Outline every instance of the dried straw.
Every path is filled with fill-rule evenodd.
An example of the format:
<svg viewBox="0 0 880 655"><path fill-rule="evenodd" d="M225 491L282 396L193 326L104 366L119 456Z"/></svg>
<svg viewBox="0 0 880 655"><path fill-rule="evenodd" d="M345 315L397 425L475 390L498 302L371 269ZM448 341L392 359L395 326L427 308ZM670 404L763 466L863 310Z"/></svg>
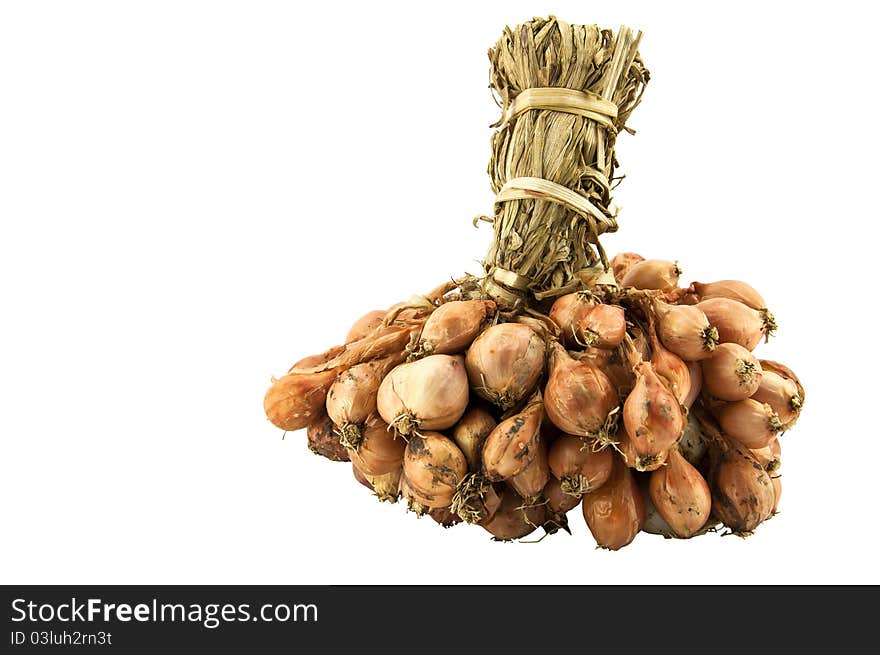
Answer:
<svg viewBox="0 0 880 655"><path fill-rule="evenodd" d="M598 236L617 229L615 213L610 206L610 187L617 164L614 154L615 137L639 102L649 75L637 53L640 35L623 26L616 35L593 25L573 25L553 17L535 19L506 31L489 53L491 65L491 84L503 113L492 139L492 156L488 168L496 198L493 241L485 259L487 293L511 305L555 296L580 287L588 271L608 266Z"/></svg>

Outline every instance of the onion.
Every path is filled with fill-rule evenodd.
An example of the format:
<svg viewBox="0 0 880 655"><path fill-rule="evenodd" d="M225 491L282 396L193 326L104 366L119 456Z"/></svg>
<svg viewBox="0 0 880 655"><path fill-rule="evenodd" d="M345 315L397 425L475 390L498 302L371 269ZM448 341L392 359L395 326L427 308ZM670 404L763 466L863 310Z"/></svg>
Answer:
<svg viewBox="0 0 880 655"><path fill-rule="evenodd" d="M714 349L718 341L718 331L712 326L704 313L695 306L675 305L669 305L657 300L653 306L658 317L658 334L662 343L666 348L686 361L696 361L707 358Z"/></svg>
<svg viewBox="0 0 880 655"><path fill-rule="evenodd" d="M587 293L578 292L564 295L556 299L549 312L548 316L558 327L564 343L572 347L578 345L576 333L576 328L596 304L591 295Z"/></svg>
<svg viewBox="0 0 880 655"><path fill-rule="evenodd" d="M687 424L679 440L678 445L681 453L688 462L695 466L699 464L703 458L707 449L707 443L703 436L699 421L692 415L688 415Z"/></svg>
<svg viewBox="0 0 880 655"><path fill-rule="evenodd" d="M470 473L463 478L453 495L450 510L467 523L478 523L489 520L497 510L501 503L501 497L496 486L491 483L480 473Z"/></svg>
<svg viewBox="0 0 880 655"><path fill-rule="evenodd" d="M536 396L523 411L508 418L496 426L486 439L482 452L483 472L489 481L500 481L518 474L536 457L540 438L540 427L544 411L540 398Z"/></svg>
<svg viewBox="0 0 880 655"><path fill-rule="evenodd" d="M380 475L370 475L364 472L363 475L372 487L378 499L383 502L396 503L400 495L400 490L401 468L399 465L394 469L384 474Z"/></svg>
<svg viewBox="0 0 880 655"><path fill-rule="evenodd" d="M511 477L508 482L520 496L532 502L541 494L550 476L548 462L547 445L538 440L535 457L521 472Z"/></svg>
<svg viewBox="0 0 880 655"><path fill-rule="evenodd" d="M683 538L689 538L698 532L708 520L711 508L711 494L707 483L697 470L682 455L677 448L672 448L669 454L667 465L653 472L649 482L649 493L655 507L676 535Z"/></svg>
<svg viewBox="0 0 880 655"><path fill-rule="evenodd" d="M364 473L357 467L356 463L352 462L352 471L355 478L359 483L366 487L371 491L374 491L372 484L368 479Z"/></svg>
<svg viewBox="0 0 880 655"><path fill-rule="evenodd" d="M722 280L717 282L707 283L693 282L691 286L694 292L703 300L718 298L725 298L737 301L756 310L765 310L767 306L764 300L756 290L744 282L736 280Z"/></svg>
<svg viewBox="0 0 880 655"><path fill-rule="evenodd" d="M751 449L751 452L768 473L772 473L778 470L781 465L781 447L778 438L773 438L768 445L762 448L756 449Z"/></svg>
<svg viewBox="0 0 880 655"><path fill-rule="evenodd" d="M668 450L677 442L685 427L685 419L678 400L660 379L650 362L641 361L635 365L636 383L623 405L623 420L626 431L636 455L635 466L636 470L648 470L664 452Z"/></svg>
<svg viewBox="0 0 880 655"><path fill-rule="evenodd" d="M311 451L333 461L350 461L346 448L341 444L333 422L326 413L322 413L313 420L307 427L308 446Z"/></svg>
<svg viewBox="0 0 880 655"><path fill-rule="evenodd" d="M665 465L668 454L668 450L664 450L651 457L644 457L637 451L633 441L626 430L625 425L620 425L617 434L618 441L615 447L620 454L623 461L627 466L640 472L651 472Z"/></svg>
<svg viewBox="0 0 880 655"><path fill-rule="evenodd" d="M594 491L602 486L610 478L613 457L611 449L603 449L595 453L581 437L569 435L562 435L554 443L549 452L549 469L560 482L562 492L575 497Z"/></svg>
<svg viewBox="0 0 880 655"><path fill-rule="evenodd" d="M383 419L405 436L417 430L439 430L451 427L461 418L468 404L468 389L467 378L461 356L433 355L416 361L397 366L384 378L378 390L377 401L378 410Z"/></svg>
<svg viewBox="0 0 880 655"><path fill-rule="evenodd" d="M639 485L644 506L645 518L642 527L642 531L646 533L660 535L666 538L672 538L676 536L672 529L660 514L654 505L649 494L646 483Z"/></svg>
<svg viewBox="0 0 880 655"><path fill-rule="evenodd" d="M727 435L747 448L758 449L767 446L783 428L782 423L769 404L759 402L752 399L746 399L740 401L729 403L723 406L718 413L718 421L722 429Z"/></svg>
<svg viewBox="0 0 880 655"><path fill-rule="evenodd" d="M455 514L448 508L439 508L435 509L430 509L427 514L436 522L444 528L449 528L461 522L461 518Z"/></svg>
<svg viewBox="0 0 880 655"><path fill-rule="evenodd" d="M770 477L774 492L774 502L771 515L777 514L782 493L781 474L777 473Z"/></svg>
<svg viewBox="0 0 880 655"><path fill-rule="evenodd" d="M562 490L562 481L551 475L543 491L544 498L547 500L547 508L552 512L556 514L564 514L578 505L581 501L581 495L573 495ZM606 449L601 452L611 452Z"/></svg>
<svg viewBox="0 0 880 655"><path fill-rule="evenodd" d="M690 388L687 396L682 404L685 408L690 409L702 390L703 386L702 368L700 362L697 361L693 362L686 362L690 376Z"/></svg>
<svg viewBox="0 0 880 655"><path fill-rule="evenodd" d="M619 283L633 265L644 260L642 256L632 252L617 253L611 260L610 264L615 280Z"/></svg>
<svg viewBox="0 0 880 655"><path fill-rule="evenodd" d="M727 401L734 401L743 400L753 395L761 383L762 377L762 369L760 364L750 351L736 343L722 343L716 348L711 357L702 361L703 385L708 392L719 399Z"/></svg>
<svg viewBox="0 0 880 655"><path fill-rule="evenodd" d="M485 320L495 312L495 303L491 301L476 300L447 302L436 309L424 324L419 342L413 354L417 357L433 354L454 354L462 352L469 346L480 332Z"/></svg>
<svg viewBox="0 0 880 655"><path fill-rule="evenodd" d="M403 469L409 488L420 502L430 508L442 508L450 505L457 486L467 473L467 463L463 454L453 441L437 432L427 432L411 437L405 449Z"/></svg>
<svg viewBox="0 0 880 655"><path fill-rule="evenodd" d="M346 337L345 343L354 342L366 337L382 324L387 312L382 310L373 310L365 314L356 321L351 327Z"/></svg>
<svg viewBox="0 0 880 655"><path fill-rule="evenodd" d="M415 513L419 518L428 512L429 508L423 503L421 497L413 491L404 473L401 476L399 489L401 497L407 501L407 507L408 511Z"/></svg>
<svg viewBox="0 0 880 655"><path fill-rule="evenodd" d="M604 349L610 349L615 348L622 343L626 332L626 321L623 308L617 305L599 304L591 308L582 319L575 324L574 328L575 342L584 347L594 347Z"/></svg>
<svg viewBox="0 0 880 655"><path fill-rule="evenodd" d="M505 541L524 537L536 530L544 521L546 511L543 505L529 505L510 486L505 486L500 505L490 520L482 522L481 526L492 534L498 540Z"/></svg>
<svg viewBox="0 0 880 655"><path fill-rule="evenodd" d="M792 427L799 416L803 403L803 392L796 378L791 378L780 372L779 365L767 360L761 360L762 370L766 366L760 385L752 396L753 399L759 402L768 404L778 416L785 429Z"/></svg>
<svg viewBox="0 0 880 655"><path fill-rule="evenodd" d="M391 363L389 360L377 360L356 365L340 373L328 390L326 404L326 412L339 429L341 442L346 446L356 448L362 435L362 427L367 418L376 411L376 400L379 386Z"/></svg>
<svg viewBox="0 0 880 655"><path fill-rule="evenodd" d="M274 381L264 397L264 409L267 416L274 425L286 431L293 431L307 427L310 422L323 414L328 389L335 379L339 371L334 369L316 373L289 373Z"/></svg>
<svg viewBox="0 0 880 655"><path fill-rule="evenodd" d="M676 263L663 260L650 259L632 264L619 283L623 287L632 287L637 289L664 290L675 288L678 284L681 271Z"/></svg>
<svg viewBox="0 0 880 655"><path fill-rule="evenodd" d="M766 310L762 311L752 309L740 302L726 298L713 298L706 300L702 300L695 306L702 311L713 326L717 328L720 342L729 343L737 343L751 352L764 337L767 341L777 327L773 318Z"/></svg>
<svg viewBox="0 0 880 655"><path fill-rule="evenodd" d="M530 394L544 369L546 351L544 341L528 326L516 323L505 323L492 326L477 337L467 352L466 365L470 385L478 395L506 410L514 407Z"/></svg>
<svg viewBox="0 0 880 655"><path fill-rule="evenodd" d="M586 361L575 361L560 344L554 342L551 353L550 372L545 389L544 400L547 414L551 421L565 433L596 439L600 445L606 445L612 441L609 435L619 404L617 393L612 383L600 369Z"/></svg>
<svg viewBox="0 0 880 655"><path fill-rule="evenodd" d="M497 424L495 420L489 412L479 407L470 407L454 427L452 437L465 456L468 463L468 467L471 472L477 472L481 470L482 464L482 449L486 439Z"/></svg>
<svg viewBox="0 0 880 655"><path fill-rule="evenodd" d="M736 534L749 534L773 512L774 492L772 482L768 474L748 449L732 441L721 438L710 451L713 459L709 480L712 497L712 513Z"/></svg>
<svg viewBox="0 0 880 655"><path fill-rule="evenodd" d="M406 444L395 432L388 430L387 424L377 417L373 416L364 424L362 435L356 447L346 447L351 461L355 462L359 469L367 475L380 476L388 473L400 467L403 461Z"/></svg>
<svg viewBox="0 0 880 655"><path fill-rule="evenodd" d="M612 550L617 550L631 543L642 527L644 520L644 505L641 493L628 467L614 457L612 473L608 481L597 490L583 496L582 505L584 518L595 540L600 547Z"/></svg>
<svg viewBox="0 0 880 655"><path fill-rule="evenodd" d="M649 329L653 351L650 360L655 371L667 385L680 404L684 406L689 397L691 388L691 380L690 371L687 364L679 357L665 348L658 338L654 329Z"/></svg>

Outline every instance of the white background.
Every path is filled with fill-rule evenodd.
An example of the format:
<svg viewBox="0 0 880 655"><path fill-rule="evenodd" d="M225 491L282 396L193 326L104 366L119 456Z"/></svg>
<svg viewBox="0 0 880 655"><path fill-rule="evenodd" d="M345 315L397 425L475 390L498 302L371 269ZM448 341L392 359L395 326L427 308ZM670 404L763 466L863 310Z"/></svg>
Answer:
<svg viewBox="0 0 880 655"><path fill-rule="evenodd" d="M877 171L876 26L856 3L712 3L554 2L508 0L469 3L69 2L4 3L0 16L0 435L0 580L5 583L417 583L880 582L876 557L876 279ZM309 454L303 432L283 435L264 419L261 400L271 375L283 373L294 360L339 342L354 319L466 271L477 272L492 230L472 228L471 217L492 210L486 167L495 108L489 94L486 52L505 25L552 12L571 22L626 23L645 31L641 52L653 78L617 150L626 178L616 194L622 230L605 241L607 249L680 260L687 279L745 278L761 291L780 320L778 337L758 353L790 364L807 384L808 400L798 428L785 436L782 513L747 540L708 536L682 543L644 534L618 554L596 550L577 510L570 514L574 535L550 537L538 545L493 543L478 527L446 529L373 499L351 476L350 468Z"/></svg>

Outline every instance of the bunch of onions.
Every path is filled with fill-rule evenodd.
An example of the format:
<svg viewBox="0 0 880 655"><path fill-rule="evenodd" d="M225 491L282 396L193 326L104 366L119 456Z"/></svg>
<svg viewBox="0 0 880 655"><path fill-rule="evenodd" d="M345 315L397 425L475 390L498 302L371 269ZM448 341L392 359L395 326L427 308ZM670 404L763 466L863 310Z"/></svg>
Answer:
<svg viewBox="0 0 880 655"><path fill-rule="evenodd" d="M561 435L554 442L549 452L549 468L553 475L559 482L559 487L562 492L576 499L582 495L599 489L610 477L613 460L612 449L593 450L581 437L570 435Z"/></svg>
<svg viewBox="0 0 880 655"><path fill-rule="evenodd" d="M591 533L599 546L611 550L617 550L631 543L641 529L644 521L644 505L640 491L628 467L615 457L610 477L607 482L595 491L583 496L582 505L584 518Z"/></svg>
<svg viewBox="0 0 880 655"><path fill-rule="evenodd" d="M609 428L619 404L617 393L609 378L597 367L584 360L578 361L572 358L560 344L556 343L552 345L549 376L544 393L544 402L548 418L561 430L568 434L595 439L601 446L613 442L609 434Z"/></svg>
<svg viewBox="0 0 880 655"><path fill-rule="evenodd" d="M381 418L403 435L408 435L417 430L442 430L452 427L465 412L469 398L467 377L461 357L440 354L397 366L386 375L379 386L377 397L377 407Z"/></svg>
<svg viewBox="0 0 880 655"><path fill-rule="evenodd" d="M467 376L476 394L505 410L515 406L532 393L544 369L546 351L544 342L538 334L528 326L520 323L502 323L490 327L477 337L467 352L466 360Z"/></svg>
<svg viewBox="0 0 880 655"><path fill-rule="evenodd" d="M674 263L625 253L611 260L620 288L608 287L610 276L587 269L580 277L581 289L557 296L547 316L538 311L547 305L512 306L488 298L475 281L455 287L446 284L425 296L365 314L352 326L345 343L300 360L270 386L263 403L268 418L282 430L306 428L308 449L333 461L350 461L356 480L383 501L405 499L408 509L447 528L461 524L478 524L499 540L520 539L541 528L548 534L569 529L566 513L580 505L587 526L600 547L615 550L629 544L640 530L682 539L702 535L721 522L736 534L747 535L777 510L781 493L779 437L799 420L805 391L794 372L777 361L758 359L750 352L776 326L760 295L746 283L730 280L678 288L679 271Z"/></svg>

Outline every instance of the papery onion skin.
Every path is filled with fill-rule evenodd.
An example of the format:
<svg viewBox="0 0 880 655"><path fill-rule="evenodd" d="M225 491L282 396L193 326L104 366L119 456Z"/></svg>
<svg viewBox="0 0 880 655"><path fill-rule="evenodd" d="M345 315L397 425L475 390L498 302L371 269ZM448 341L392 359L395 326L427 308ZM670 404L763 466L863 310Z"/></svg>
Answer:
<svg viewBox="0 0 880 655"><path fill-rule="evenodd" d="M286 431L294 431L307 427L310 422L323 413L328 389L337 376L339 370L330 370L317 373L302 374L298 373L284 375L275 381L266 393L264 400L264 409L267 416L274 425Z"/></svg>
<svg viewBox="0 0 880 655"><path fill-rule="evenodd" d="M488 436L484 444L482 452L483 473L489 481L499 481L507 479L523 471L537 454L540 437L540 428L544 412L543 404L537 397L521 412L499 423Z"/></svg>
<svg viewBox="0 0 880 655"><path fill-rule="evenodd" d="M469 397L467 377L461 356L432 355L416 361L399 365L386 375L379 387L377 398L377 409L383 419L404 435L408 435L417 429L430 431L450 428L461 418L467 406Z"/></svg>
<svg viewBox="0 0 880 655"><path fill-rule="evenodd" d="M781 447L778 438L773 438L767 446L757 449L750 449L754 456L759 462L769 473L773 473L778 470L781 465Z"/></svg>
<svg viewBox="0 0 880 655"><path fill-rule="evenodd" d="M402 470L400 466L382 475L371 475L364 473L363 474L372 487L377 498L382 502L396 503L400 495L400 482Z"/></svg>
<svg viewBox="0 0 880 655"><path fill-rule="evenodd" d="M630 252L617 253L611 260L610 264L612 272L616 281L620 283L625 275L634 264L644 261L645 258L636 253Z"/></svg>
<svg viewBox="0 0 880 655"><path fill-rule="evenodd" d="M516 406L532 392L545 367L546 349L544 342L535 331L526 325L515 323L501 323L488 328L477 337L466 353L466 367L470 385L478 395L506 410Z"/></svg>
<svg viewBox="0 0 880 655"><path fill-rule="evenodd" d="M595 540L600 547L612 550L617 550L631 543L641 529L645 518L642 495L628 467L615 457L611 478L597 490L583 496L582 507L585 520Z"/></svg>
<svg viewBox="0 0 880 655"><path fill-rule="evenodd" d="M702 360L703 386L712 395L722 400L729 401L743 400L752 396L759 387L762 379L762 369L760 363L751 352L738 344L732 343L722 343L717 346L711 357Z"/></svg>
<svg viewBox="0 0 880 655"><path fill-rule="evenodd" d="M383 310L373 310L360 317L351 327L346 337L345 343L357 341L369 335L382 324L387 312Z"/></svg>
<svg viewBox="0 0 880 655"><path fill-rule="evenodd" d="M451 505L453 495L458 485L467 473L467 463L463 454L452 440L437 432L422 432L411 437L405 449L403 472L409 486L421 503L431 508L441 508Z"/></svg>
<svg viewBox="0 0 880 655"><path fill-rule="evenodd" d="M678 442L678 447L685 458L688 462L695 466L699 464L703 458L707 450L707 443L702 433L699 421L693 415L689 415L687 419L687 424Z"/></svg>
<svg viewBox="0 0 880 655"><path fill-rule="evenodd" d="M701 393L703 386L702 367L700 361L694 362L686 362L690 376L690 386L688 394L682 404L686 409L690 410L694 403Z"/></svg>
<svg viewBox="0 0 880 655"><path fill-rule="evenodd" d="M683 360L663 346L653 329L650 332L653 352L650 359L653 367L657 374L666 382L668 387L673 393L683 407L689 398L691 387L691 379L689 366Z"/></svg>
<svg viewBox="0 0 880 655"><path fill-rule="evenodd" d="M651 474L649 485L649 490L652 501L657 510L678 537L687 538L694 536L705 524L709 518L711 507L711 495L708 484L698 471L682 455L677 449L673 448L670 452L667 464Z"/></svg>
<svg viewBox="0 0 880 655"><path fill-rule="evenodd" d="M376 400L379 386L391 363L387 360L378 360L355 365L339 374L327 392L326 411L331 419L349 439L347 445L355 444L360 435L360 428L370 415L376 412Z"/></svg>
<svg viewBox="0 0 880 655"><path fill-rule="evenodd" d="M355 478L358 482L367 488L371 491L374 491L372 484L368 479L366 475L358 468L356 463L352 462L352 471Z"/></svg>

